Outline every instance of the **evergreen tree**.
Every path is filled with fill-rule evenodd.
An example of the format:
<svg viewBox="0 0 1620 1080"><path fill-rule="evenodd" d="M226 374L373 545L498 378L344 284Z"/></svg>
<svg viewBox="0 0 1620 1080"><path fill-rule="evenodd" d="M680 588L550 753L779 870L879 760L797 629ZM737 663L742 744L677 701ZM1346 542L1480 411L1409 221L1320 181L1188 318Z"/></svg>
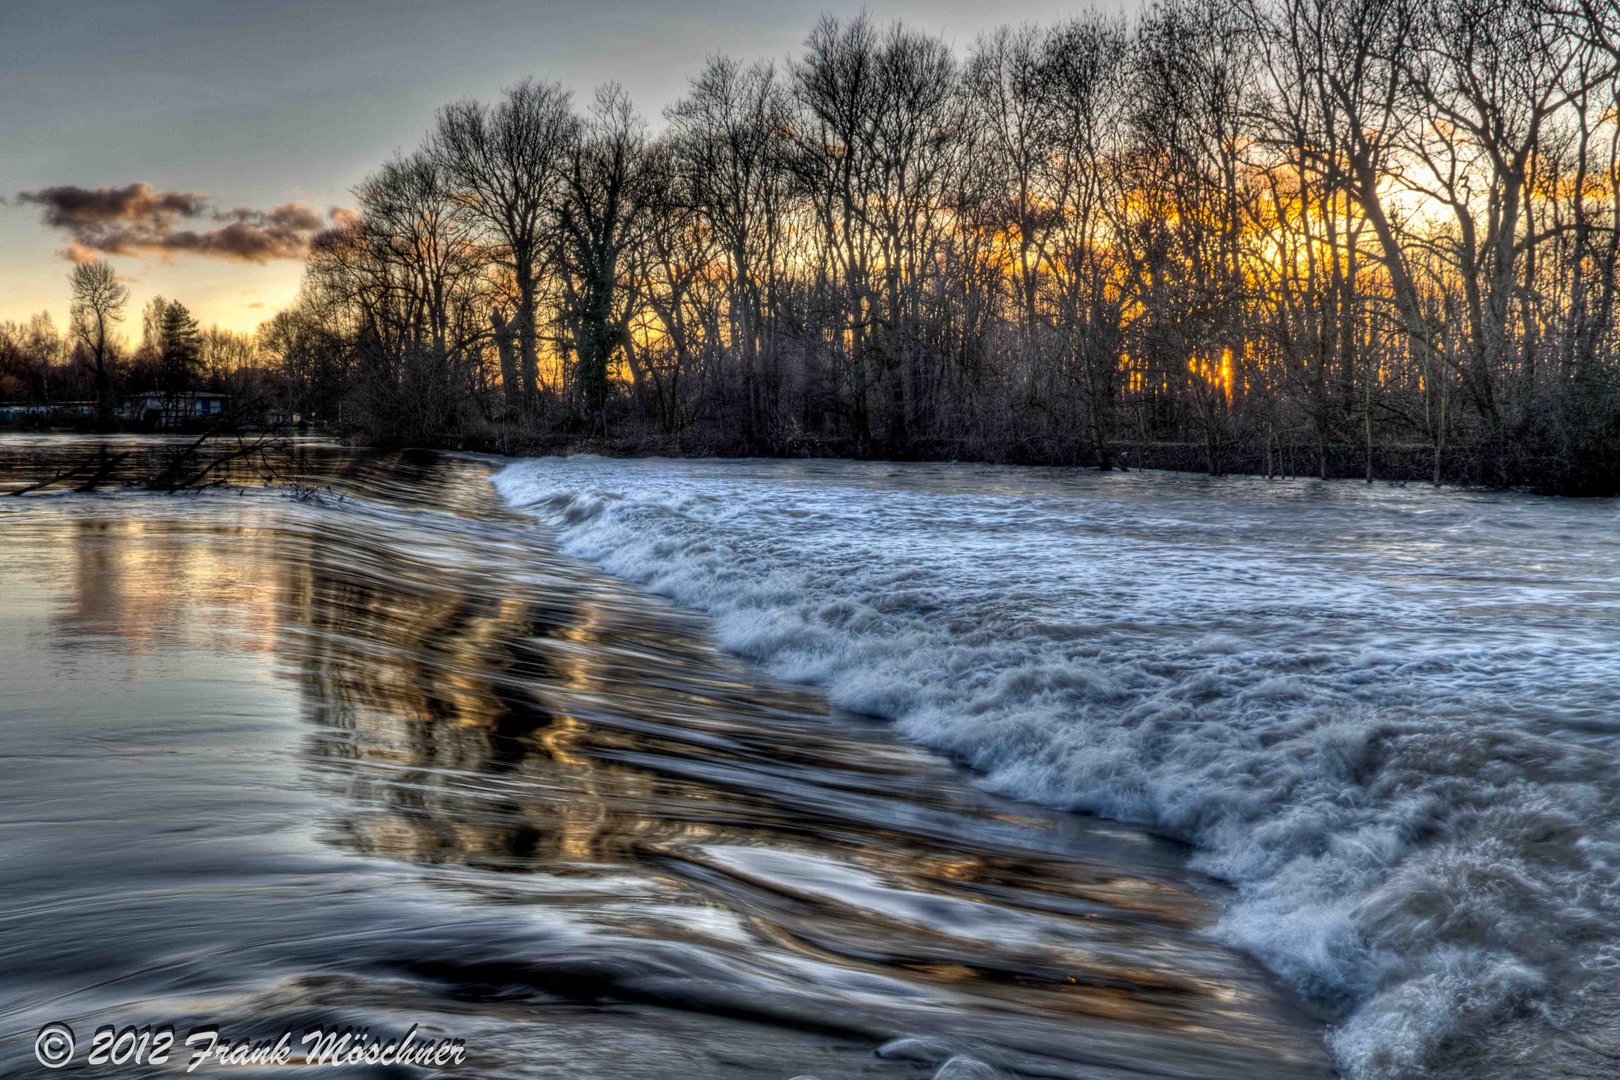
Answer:
<svg viewBox="0 0 1620 1080"><path fill-rule="evenodd" d="M188 391L194 387L200 367L201 345L201 333L197 322L180 302L174 301L167 304L163 310L161 321L161 351L163 387L166 393L172 396Z"/></svg>

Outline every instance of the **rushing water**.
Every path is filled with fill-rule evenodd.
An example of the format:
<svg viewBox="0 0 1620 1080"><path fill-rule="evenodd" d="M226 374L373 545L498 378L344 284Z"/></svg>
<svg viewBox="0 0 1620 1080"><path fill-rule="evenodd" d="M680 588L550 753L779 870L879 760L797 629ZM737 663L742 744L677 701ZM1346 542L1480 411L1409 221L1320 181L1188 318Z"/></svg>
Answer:
<svg viewBox="0 0 1620 1080"><path fill-rule="evenodd" d="M346 1023L396 1035L412 1026L467 1040L466 1076L627 1077L1320 1077L1330 1074L1319 1023L1257 963L1208 933L1230 892L1189 866L1186 847L1140 828L1026 804L980 789L971 773L896 737L893 727L831 707L819 692L786 685L715 648L707 621L558 552L552 532L501 503L484 462L424 455L359 455L309 446L301 480L327 490L217 490L198 495L45 492L0 502L0 1073L34 1075L33 1036L48 1021L71 1024L83 1055L100 1024L217 1025L231 1039ZM0 484L50 476L82 447L59 439L0 440ZM102 1075L181 1075L175 1063Z"/></svg>
<svg viewBox="0 0 1620 1080"><path fill-rule="evenodd" d="M713 616L720 642L778 676L826 687L834 704L896 721L904 736L972 765L998 793L1155 827L1196 845L1195 867L1234 885L1215 934L1262 960L1332 1020L1328 1043L1352 1077L1437 1074L1467 1077L1613 1076L1620 1067L1620 534L1612 504L1315 483L975 467L549 459L512 464L496 478L500 491L555 530L564 550Z"/></svg>
<svg viewBox="0 0 1620 1080"><path fill-rule="evenodd" d="M235 1037L341 1024L464 1037L470 1076L1268 1078L1350 1076L1604 1076L1613 1071L1617 924L1614 674L1619 556L1610 506L1325 485L947 466L548 460L507 465L430 455L365 455L307 446L301 486L189 495L42 493L0 502L0 1073L29 1074L39 1026L66 1020L85 1044L98 1024L215 1024ZM78 447L58 439L0 440L0 487L49 474Z"/></svg>

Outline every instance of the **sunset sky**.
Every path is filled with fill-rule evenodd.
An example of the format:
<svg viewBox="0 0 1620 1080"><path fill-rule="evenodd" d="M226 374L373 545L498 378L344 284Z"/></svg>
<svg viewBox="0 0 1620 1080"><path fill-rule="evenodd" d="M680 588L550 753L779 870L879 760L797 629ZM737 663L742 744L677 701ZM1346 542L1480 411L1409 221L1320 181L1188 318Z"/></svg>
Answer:
<svg viewBox="0 0 1620 1080"><path fill-rule="evenodd" d="M0 319L21 319L44 309L65 327L69 262L74 249L108 256L132 285L131 324L151 294L180 299L204 322L248 331L295 296L302 244L336 209L350 205L349 189L396 149L417 145L440 104L466 97L489 99L527 74L560 81L582 99L601 81L619 80L654 127L709 54L781 59L795 51L821 11L850 16L863 9L940 33L961 50L992 24L1052 20L1077 8L1060 0L885 0L827 0L818 7L788 0L692 0L676 5L627 0L479 0L467 2L144 0L98 3L4 0L0 11L0 247Z"/></svg>

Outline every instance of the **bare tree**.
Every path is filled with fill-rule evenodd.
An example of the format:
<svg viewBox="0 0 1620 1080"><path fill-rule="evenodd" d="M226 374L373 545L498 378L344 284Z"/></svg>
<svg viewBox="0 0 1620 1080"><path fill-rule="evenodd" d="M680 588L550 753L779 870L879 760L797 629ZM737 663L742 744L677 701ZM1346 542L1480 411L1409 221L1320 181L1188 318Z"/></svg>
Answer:
<svg viewBox="0 0 1620 1080"><path fill-rule="evenodd" d="M470 228L471 213L448 182L447 170L435 154L419 152L393 159L355 190L361 210L358 220L324 237L311 259L306 292L325 309L324 318L347 328L348 347L363 378L359 396L364 421L374 436L389 441L431 441L461 429L480 417L481 364L488 332L482 319L486 292L485 251ZM282 337L284 347L306 349L301 325L297 337Z"/></svg>
<svg viewBox="0 0 1620 1080"><path fill-rule="evenodd" d="M492 107L468 100L445 107L439 115L433 143L437 155L460 192L464 205L492 231L494 258L511 273L516 288L516 368L505 381L509 408L534 418L538 411L541 382L538 359L537 300L543 257L548 246L553 207L561 193L566 152L574 145L576 124L567 92L557 85L526 80L507 90L504 98Z"/></svg>
<svg viewBox="0 0 1620 1080"><path fill-rule="evenodd" d="M72 302L71 312L73 337L86 351L94 376L98 426L106 430L112 426L115 408L111 370L116 348L113 337L114 329L123 317L123 309L129 298L129 289L118 278L110 263L105 260L76 264L71 274Z"/></svg>
<svg viewBox="0 0 1620 1080"><path fill-rule="evenodd" d="M758 439L757 425L762 416L775 415L776 372L765 378L759 369L765 345L766 322L780 257L780 232L787 193L782 168L782 133L788 122L788 104L773 67L764 63L745 68L732 60L714 59L693 82L687 96L669 110L671 149L683 196L718 238L725 266L730 314L734 320L732 339L741 347L739 360L744 396L743 422L750 443Z"/></svg>

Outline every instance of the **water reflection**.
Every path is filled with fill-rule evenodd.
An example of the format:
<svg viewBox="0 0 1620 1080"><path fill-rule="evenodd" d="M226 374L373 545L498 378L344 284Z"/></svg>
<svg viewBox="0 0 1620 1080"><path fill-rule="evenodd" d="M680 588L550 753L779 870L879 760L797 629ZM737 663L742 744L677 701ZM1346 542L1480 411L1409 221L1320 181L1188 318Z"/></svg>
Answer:
<svg viewBox="0 0 1620 1080"><path fill-rule="evenodd" d="M27 845L27 827L0 831L0 848L39 872L41 885L6 885L7 898L54 909L60 935L29 938L42 913L0 923L7 975L0 1033L25 1032L41 1013L41 967L52 955L76 957L52 1009L172 1009L247 1022L341 1015L383 1026L403 1015L471 1028L478 1075L925 1075L955 1050L1030 1076L1323 1076L1317 1032L1250 963L1203 939L1216 891L1185 871L1180 850L1128 828L1016 805L980 793L956 769L797 689L769 684L713 650L698 620L563 561L491 497L481 462L430 455L365 456L322 450L313 458L330 494L302 502L268 492L175 499L122 495L8 501L0 521L19 556L3 573L8 596L34 595L5 618L25 632L4 656L21 673L22 704L0 714L35 770L5 812L7 825L29 822L66 784L84 835L134 801L163 796L146 860L194 848L186 833L229 839L234 856L157 875L111 843L86 863ZM114 780L95 788L54 760L72 734L60 721L107 722L106 702L45 703L48 654L92 654L107 666L73 673L81 689L164 683L168 713L118 733L130 755ZM185 936L88 955L82 942L143 935L165 919ZM120 904L91 903L86 885L94 873ZM296 701L296 722L268 720L281 700ZM278 737L300 751L294 764L275 751Z"/></svg>

